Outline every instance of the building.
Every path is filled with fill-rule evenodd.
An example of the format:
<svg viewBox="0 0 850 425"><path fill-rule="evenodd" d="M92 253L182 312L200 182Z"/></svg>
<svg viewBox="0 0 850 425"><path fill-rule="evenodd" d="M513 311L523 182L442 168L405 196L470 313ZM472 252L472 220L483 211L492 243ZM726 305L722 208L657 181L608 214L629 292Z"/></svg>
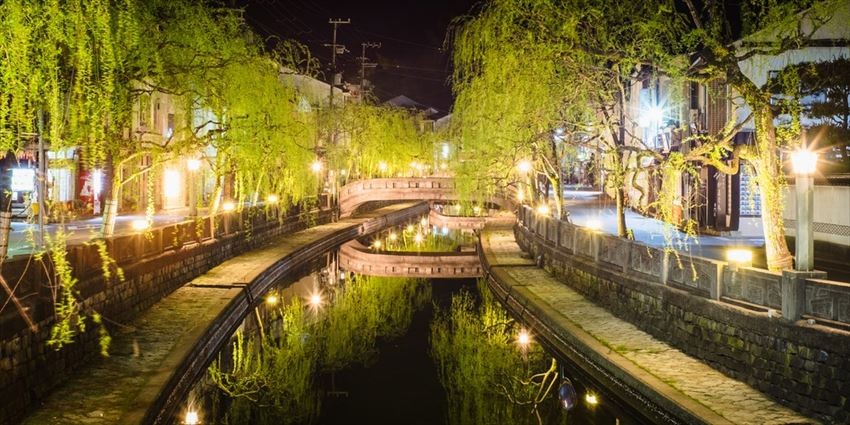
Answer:
<svg viewBox="0 0 850 425"><path fill-rule="evenodd" d="M637 135L630 143L641 144L664 155L679 151L686 153L688 148L680 143L684 138L704 134L717 134L731 121L741 123L750 115L750 109L731 88L723 84L675 83L657 70L645 69L634 76L625 105L626 134ZM675 197L678 202L674 207L681 218L695 220L703 232L762 235L759 193L748 166L743 166L737 175L727 175L710 166L696 164L697 176L683 175ZM800 31L813 33L807 44L777 55L756 54L739 63L745 75L761 88L787 67L801 64L822 63L842 58L850 58L850 28L846 24L850 19L850 1L841 1L831 20L813 31L812 20L801 17ZM638 175L626 180L635 182L628 190L629 203L633 208L644 210L654 202L661 183L660 178L642 170L652 165L648 160L641 164L631 163ZM744 124L733 140L734 145L752 143L754 139L755 125L751 121ZM771 39L771 33L760 33L735 43L737 49L746 50L748 46L756 47ZM801 120L805 128L820 124L810 116L804 115ZM818 100L817 96L803 97L803 103L809 104ZM780 116L777 120L777 125L788 118ZM702 65L696 61L695 67Z"/></svg>

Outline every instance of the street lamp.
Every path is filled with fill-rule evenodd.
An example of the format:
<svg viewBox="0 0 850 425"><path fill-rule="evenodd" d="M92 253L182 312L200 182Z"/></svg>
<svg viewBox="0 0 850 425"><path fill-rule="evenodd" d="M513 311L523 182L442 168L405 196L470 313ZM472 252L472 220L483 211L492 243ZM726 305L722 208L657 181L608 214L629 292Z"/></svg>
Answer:
<svg viewBox="0 0 850 425"><path fill-rule="evenodd" d="M189 202L189 217L197 217L197 183L195 179L196 174L201 166L201 161L193 158L187 160L187 168L190 174L189 183L188 204Z"/></svg>
<svg viewBox="0 0 850 425"><path fill-rule="evenodd" d="M530 173L531 173L533 169L533 165L531 161L527 160L520 160L517 164L516 168L519 174L524 177L524 182L526 187L524 188L522 184L519 184L518 191L518 202L523 203L525 197L523 193L526 188L531 191L532 186ZM531 192L530 194L533 199L533 195Z"/></svg>
<svg viewBox="0 0 850 425"><path fill-rule="evenodd" d="M147 219L136 219L131 222L131 228L136 232L142 232L147 230L150 228L150 224Z"/></svg>
<svg viewBox="0 0 850 425"><path fill-rule="evenodd" d="M316 160L311 163L311 170L315 173L320 173L322 170L322 163L318 160Z"/></svg>
<svg viewBox="0 0 850 425"><path fill-rule="evenodd" d="M813 174L816 170L817 160L817 154L807 150L799 150L791 154L791 160L796 179L796 196L797 212L796 235L796 271L814 271L813 238L813 197L814 191Z"/></svg>

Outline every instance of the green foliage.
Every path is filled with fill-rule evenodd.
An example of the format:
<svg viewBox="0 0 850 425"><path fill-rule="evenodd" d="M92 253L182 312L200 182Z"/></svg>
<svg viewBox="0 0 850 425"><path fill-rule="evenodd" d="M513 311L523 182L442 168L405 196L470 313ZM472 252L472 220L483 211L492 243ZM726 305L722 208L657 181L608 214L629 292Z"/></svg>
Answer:
<svg viewBox="0 0 850 425"><path fill-rule="evenodd" d="M319 373L332 373L355 364L369 363L376 354L376 338L390 338L403 334L409 326L414 312L424 307L431 297L429 284L420 279L384 278L359 276L326 295L327 301L318 309L314 307L305 308L297 297L277 313L280 321L273 321L267 337L238 333L232 345L230 358L220 358L209 367L208 374L212 382L233 401L224 415L226 423L311 423L318 414L321 401L318 380Z"/></svg>
<svg viewBox="0 0 850 425"><path fill-rule="evenodd" d="M420 133L416 126L416 118L405 109L361 103L348 105L343 109L335 111L335 123L324 130L337 129L341 136L338 144L328 146L328 159L331 169L345 170L347 175L354 178L386 177L411 173L413 163L425 164L430 158L432 147L426 132Z"/></svg>
<svg viewBox="0 0 850 425"><path fill-rule="evenodd" d="M58 231L54 236L46 235L47 255L53 267L55 280L53 284L54 311L55 321L51 328L50 335L47 345L58 350L73 342L76 334L86 332L86 316L89 315L98 327L100 351L103 356L107 356L111 338L102 322L101 316L96 312L88 312L83 309L77 287L78 279L73 276L73 270L67 258L67 252L66 248L67 236L63 231Z"/></svg>
<svg viewBox="0 0 850 425"><path fill-rule="evenodd" d="M440 380L447 392L449 424L480 424L509 423L516 424L563 423L566 419L552 398L551 387L553 380L554 364L538 344L533 343L525 349L518 346L515 339L520 328L492 296L483 281L479 281L479 289L482 299L479 305L473 295L465 291L453 297L449 311L439 311L431 327L432 355L437 363Z"/></svg>
<svg viewBox="0 0 850 425"><path fill-rule="evenodd" d="M614 159L603 161L608 167L608 183L623 188L628 164L628 152L620 152L623 144L619 128L626 125L618 116L618 103L627 97L627 81L640 67L668 60L670 55L662 46L679 43L673 33L682 23L672 14L675 9L670 1L648 2L495 0L485 4L475 16L456 22L451 38L455 48L453 81L457 97L452 121L461 144L462 160L456 170L461 180L458 189L471 199L493 192L492 185L506 186L523 178L514 171L520 159L533 160L534 175L545 176L554 191L557 210L563 216L561 197L561 180L577 148L593 149L597 146ZM549 197L547 190L537 189L545 197Z"/></svg>

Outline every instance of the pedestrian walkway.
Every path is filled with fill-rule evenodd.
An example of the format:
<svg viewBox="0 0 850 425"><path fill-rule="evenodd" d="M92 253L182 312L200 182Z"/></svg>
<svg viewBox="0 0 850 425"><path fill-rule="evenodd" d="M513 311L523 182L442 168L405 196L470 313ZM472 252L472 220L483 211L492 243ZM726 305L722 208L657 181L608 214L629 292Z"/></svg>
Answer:
<svg viewBox="0 0 850 425"><path fill-rule="evenodd" d="M617 369L617 373L627 375L659 396L668 400L703 423L764 424L797 424L818 422L779 404L746 384L728 377L705 364L609 313L559 281L524 257L510 228L487 227L481 236L483 255L492 275L511 293L530 294L525 299L530 310L547 312L546 323L558 325L558 334L568 333L584 347L578 348L591 358L595 357Z"/></svg>
<svg viewBox="0 0 850 425"><path fill-rule="evenodd" d="M675 227L660 220L639 214L628 208L625 215L627 227L633 232L635 240L656 247L674 246L678 250L696 256L725 260L725 250L731 246L740 247L761 248L764 244L763 236L721 236L703 235L689 236L679 230ZM564 197L570 220L577 225L586 226L590 224L597 226L606 233L617 234L616 207L602 192L567 190Z"/></svg>
<svg viewBox="0 0 850 425"><path fill-rule="evenodd" d="M246 293L245 289L273 267L276 271L293 270L311 259L299 254L318 245L333 245L334 236L360 226L372 219L411 208L415 204L407 203L383 208L367 215L318 226L289 235L282 236L263 247L229 259L180 288L140 315L128 325L119 327L113 336L109 357L96 359L72 375L63 386L55 391L22 423L35 425L50 424L138 424L174 374L176 368L190 356L212 326L221 326L222 322L216 321L237 297ZM427 204L422 204L416 214L427 213Z"/></svg>
<svg viewBox="0 0 850 425"><path fill-rule="evenodd" d="M61 224L54 223L45 225L45 233L52 236L61 229L66 233L68 245L80 244L101 236L102 218L101 216L91 218L74 220ZM8 253L9 257L28 254L34 251L34 240L39 234L38 224L12 221L11 228ZM165 226L187 220L188 208L160 212L152 217L152 228ZM144 214L117 215L114 235L119 236L137 232L132 226L134 221L147 218ZM203 216L205 209L201 209L198 213Z"/></svg>

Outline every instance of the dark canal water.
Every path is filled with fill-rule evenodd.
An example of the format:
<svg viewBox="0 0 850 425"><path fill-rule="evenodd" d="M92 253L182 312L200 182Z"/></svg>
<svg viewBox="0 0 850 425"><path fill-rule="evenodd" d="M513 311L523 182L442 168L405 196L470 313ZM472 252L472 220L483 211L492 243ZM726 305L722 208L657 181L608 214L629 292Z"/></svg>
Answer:
<svg viewBox="0 0 850 425"><path fill-rule="evenodd" d="M378 278L353 275L339 269L333 252L300 276L282 283L251 316L246 317L242 327L196 387L178 423L231 424L627 424L644 423L624 408L614 395L601 393L593 383L581 380L568 359L556 359L503 310L476 279L444 279ZM425 245L443 250L460 250L470 237L429 227L427 241L417 237L417 250ZM382 235L384 243L410 239L408 226ZM394 249L407 250L400 241Z"/></svg>

